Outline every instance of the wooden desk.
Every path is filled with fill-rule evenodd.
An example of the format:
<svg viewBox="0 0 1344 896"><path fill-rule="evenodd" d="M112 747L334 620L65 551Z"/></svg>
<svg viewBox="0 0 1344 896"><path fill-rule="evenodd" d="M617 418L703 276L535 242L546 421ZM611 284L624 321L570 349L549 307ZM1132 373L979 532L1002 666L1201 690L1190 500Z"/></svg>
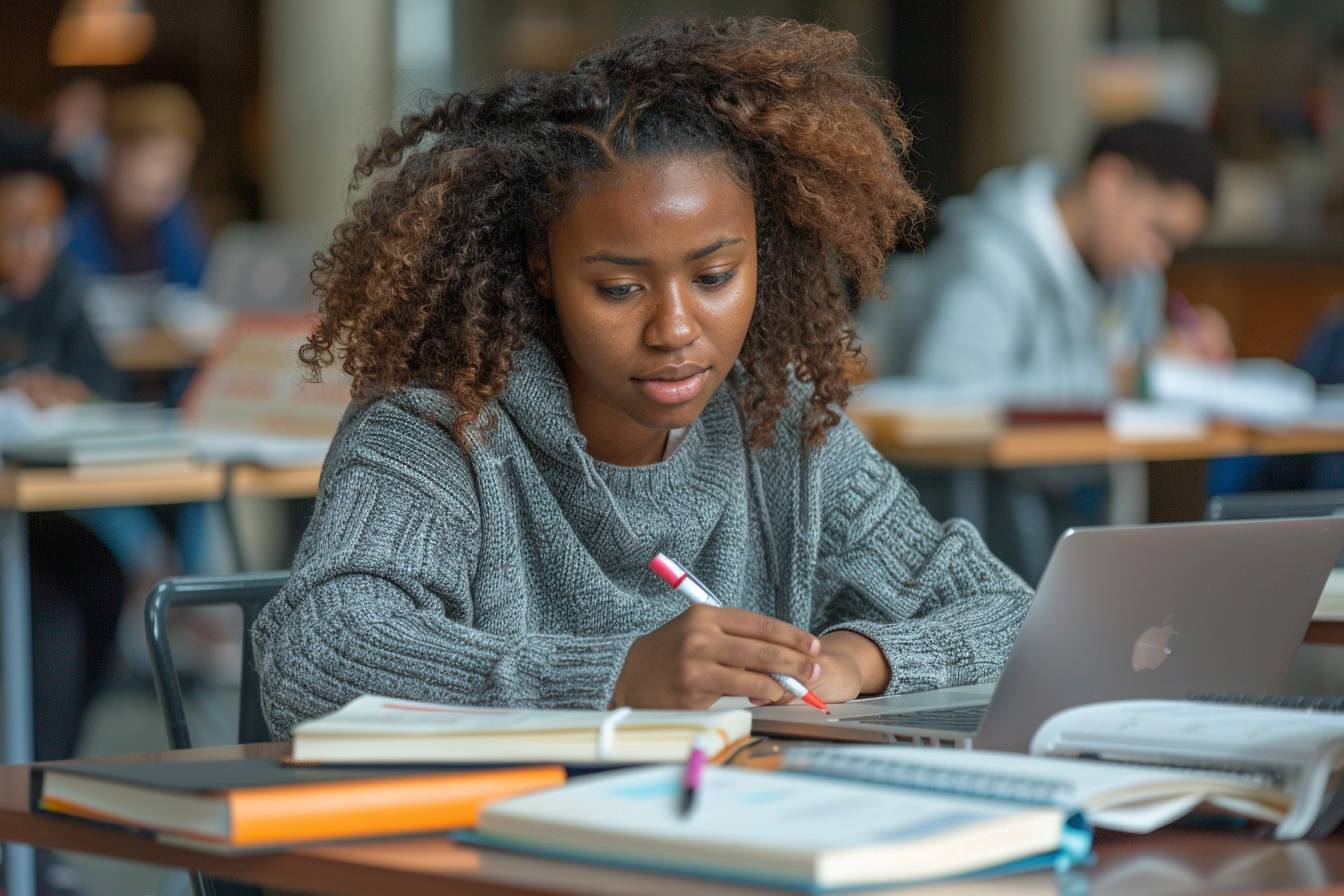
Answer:
<svg viewBox="0 0 1344 896"><path fill-rule="evenodd" d="M129 466L88 476L62 469L0 468L0 672L4 702L4 762L30 762L33 748L30 595L26 515L30 512L151 503L174 503L219 499L224 494L224 470L216 464L200 464L176 471ZM24 850L7 849L4 867L9 896L26 896L32 892L32 855Z"/></svg>
<svg viewBox="0 0 1344 896"><path fill-rule="evenodd" d="M38 469L9 466L0 469L0 510L28 512L149 504L174 503L217 499L223 494L224 472L220 466L213 464L194 464L188 469L167 471L144 465L124 465L90 474L79 474L63 468Z"/></svg>
<svg viewBox="0 0 1344 896"><path fill-rule="evenodd" d="M0 469L0 623L3 627L3 680L6 763L25 762L31 760L31 689L28 556L25 514L31 512L221 500L228 494L275 498L314 496L321 467L271 469L245 463L231 470L220 464L200 463L179 471L132 464L85 475L66 469L39 469L8 466Z"/></svg>
<svg viewBox="0 0 1344 896"><path fill-rule="evenodd" d="M1294 429L1267 431L1226 423L1213 425L1200 438L1164 440L1118 440L1103 423L1011 425L985 439L944 443L913 443L901 437L901 426L893 417L872 411L851 413L852 419L878 451L898 466L943 468L950 472L953 515L965 518L983 532L988 519L988 471L1036 467L1208 460L1227 456L1344 452L1344 431Z"/></svg>
<svg viewBox="0 0 1344 896"><path fill-rule="evenodd" d="M234 484L240 493L263 497L301 497L315 494L319 468L272 470L245 464L235 469L232 479L223 465L203 462L178 471L130 465L85 476L65 469L0 468L0 691L4 698L4 763L31 762L33 748L30 595L26 514L32 512L116 506L222 500ZM32 856L27 850L7 849L5 874L8 896L29 896L32 892Z"/></svg>
<svg viewBox="0 0 1344 896"><path fill-rule="evenodd" d="M106 347L110 362L120 370L130 373L138 373L179 370L193 367L200 363L205 353L185 343L165 327L150 327L145 329L110 340Z"/></svg>
<svg viewBox="0 0 1344 896"><path fill-rule="evenodd" d="M1130 461L1155 462L1179 460L1202 460L1247 454L1302 454L1344 451L1344 430L1259 430L1233 424L1215 424L1199 439L1121 440L1111 434L1105 423L1013 425L985 440L939 444L912 444L899 438L890 418L872 412L851 414L856 424L879 452L896 464L1005 469L1044 466L1088 465Z"/></svg>
<svg viewBox="0 0 1344 896"><path fill-rule="evenodd" d="M26 514L30 512L113 506L217 500L223 495L225 480L223 468L213 464L195 464L183 469L167 471L161 468L125 466L84 476L66 469L38 469L9 466L0 469L0 617L2 649L6 762L25 762L31 758L31 702L32 696L29 607L30 591L27 543Z"/></svg>
<svg viewBox="0 0 1344 896"><path fill-rule="evenodd" d="M317 494L321 465L302 467L264 467L254 464L241 464L233 467L229 475L228 492L232 496L263 498L308 498Z"/></svg>
<svg viewBox="0 0 1344 896"><path fill-rule="evenodd" d="M262 856L222 857L163 845L120 831L28 811L28 766L0 767L0 838L159 865L200 869L208 874L307 893L342 894L396 893L402 896L569 894L577 893L732 896L771 896L779 891L546 860L462 846L437 836L338 846L298 848ZM1137 892L1304 891L1344 881L1344 836L1316 842L1278 843L1244 833L1168 829L1143 837L1099 833L1096 864L1069 872L1065 879L1045 872L974 882L975 892L1010 894L1072 892L1127 894ZM281 755L286 745L263 744L147 754L164 762ZM965 883L894 890L893 894L964 892Z"/></svg>

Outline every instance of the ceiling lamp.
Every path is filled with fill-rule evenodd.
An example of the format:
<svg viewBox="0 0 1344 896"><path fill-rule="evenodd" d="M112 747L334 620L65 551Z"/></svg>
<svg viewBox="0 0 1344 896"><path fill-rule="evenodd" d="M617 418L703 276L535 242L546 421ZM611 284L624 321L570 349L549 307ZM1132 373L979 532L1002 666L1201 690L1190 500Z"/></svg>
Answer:
<svg viewBox="0 0 1344 896"><path fill-rule="evenodd" d="M51 36L49 51L50 62L56 66L106 66L131 64L142 59L153 42L156 27L152 16L137 0L66 0Z"/></svg>

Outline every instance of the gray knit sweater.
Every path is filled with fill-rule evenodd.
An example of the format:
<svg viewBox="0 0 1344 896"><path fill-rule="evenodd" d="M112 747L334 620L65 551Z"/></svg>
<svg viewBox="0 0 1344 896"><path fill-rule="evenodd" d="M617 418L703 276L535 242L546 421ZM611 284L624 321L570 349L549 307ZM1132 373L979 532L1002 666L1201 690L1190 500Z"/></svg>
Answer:
<svg viewBox="0 0 1344 896"><path fill-rule="evenodd" d="M534 342L517 354L514 374L497 404L497 425L472 453L463 452L434 418L451 420L452 406L442 393L418 388L350 408L326 460L314 515L297 553L290 582L258 618L253 635L266 714L274 735L285 738L293 725L369 692L441 703L605 708L633 640L671 620L687 606L645 567L659 550L686 564L727 604L775 616L817 633L842 628L863 634L879 645L891 666L890 693L982 681L998 675L1030 600L1029 589L990 554L973 528L961 520L937 525L893 467L875 452L846 418L816 450L803 450L799 399L784 412L771 449L749 452L736 402L737 374L721 386L671 457L650 466L625 468L592 459L574 421L564 377L548 351Z"/></svg>

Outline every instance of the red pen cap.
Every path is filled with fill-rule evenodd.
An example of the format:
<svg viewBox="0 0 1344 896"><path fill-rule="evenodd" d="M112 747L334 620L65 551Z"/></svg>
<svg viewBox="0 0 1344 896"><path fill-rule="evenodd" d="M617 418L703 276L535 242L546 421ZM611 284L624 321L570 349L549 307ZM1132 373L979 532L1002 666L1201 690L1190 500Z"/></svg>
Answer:
<svg viewBox="0 0 1344 896"><path fill-rule="evenodd" d="M677 588L686 577L686 572L677 563L661 553L657 553L650 561L648 565L650 569L670 587Z"/></svg>

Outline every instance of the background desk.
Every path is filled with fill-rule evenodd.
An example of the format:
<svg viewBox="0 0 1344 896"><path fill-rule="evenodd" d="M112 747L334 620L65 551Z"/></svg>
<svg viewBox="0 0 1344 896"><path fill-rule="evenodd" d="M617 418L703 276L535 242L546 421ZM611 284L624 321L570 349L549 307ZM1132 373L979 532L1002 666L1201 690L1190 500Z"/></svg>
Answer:
<svg viewBox="0 0 1344 896"><path fill-rule="evenodd" d="M168 866L199 868L209 874L308 893L343 894L396 893L400 896L474 894L519 896L523 894L628 893L675 896L692 891L710 896L770 896L778 891L544 860L460 846L440 836L341 846L307 847L257 857L223 857L165 846L130 834L28 811L28 766L0 767L0 838ZM1169 829L1143 837L1103 834L1098 837L1096 865L1069 873L1067 892L1130 894L1136 892L1194 893L1225 891L1306 890L1344 881L1344 838L1282 844L1241 833ZM975 882L975 893L1057 893L1062 882L1047 872ZM287 745L265 744L148 754L164 761L282 755ZM890 891L901 896L949 891L933 885ZM965 882L948 887L964 893Z"/></svg>
<svg viewBox="0 0 1344 896"><path fill-rule="evenodd" d="M189 345L167 328L158 325L126 334L110 341L106 347L109 359L116 368L127 373L145 373L192 368L199 364L206 354L204 350Z"/></svg>
<svg viewBox="0 0 1344 896"><path fill-rule="evenodd" d="M1344 451L1344 430L1262 430L1226 423L1211 425L1205 434L1195 439L1122 440L1115 437L1104 423L1020 424L1006 427L989 439L963 442L937 443L910 443L897 435L894 418L872 412L852 412L851 417L878 451L894 463L951 467L983 467L1003 469L1037 466L1057 466L1132 461L1154 462L1180 460L1201 460L1246 454L1294 454Z"/></svg>
<svg viewBox="0 0 1344 896"><path fill-rule="evenodd" d="M273 469L249 464L228 468L218 464L199 464L186 471L169 473L130 466L85 477L64 469L0 468L0 624L2 632L5 739L4 762L9 763L31 761L31 701L32 695L29 609L30 589L27 546L26 513L112 506L218 501L231 494L268 498L310 497L315 495L321 467Z"/></svg>
<svg viewBox="0 0 1344 896"><path fill-rule="evenodd" d="M321 470L321 465L298 467L270 468L254 464L241 464L231 467L228 474L227 494L238 497L282 499L309 498L316 496Z"/></svg>
<svg viewBox="0 0 1344 896"><path fill-rule="evenodd" d="M215 501L225 498L235 485L238 493L259 497L304 497L316 494L318 467L275 470L244 464L229 470L219 464L199 464L179 473L129 466L91 476L74 474L64 469L0 468L0 676L4 701L4 763L30 763L33 749L32 712L33 688L31 649L30 590L26 514L32 512L82 509L94 507ZM26 850L6 850L5 876L11 896L32 893L32 856Z"/></svg>
<svg viewBox="0 0 1344 896"><path fill-rule="evenodd" d="M224 470L217 465L197 465L183 471L168 473L129 466L91 476L81 476L64 469L27 469L15 467L0 468L0 614L5 733L5 763L30 761L32 753L31 705L32 695L31 663L30 598L26 513L123 505L177 503L218 499L224 494Z"/></svg>
<svg viewBox="0 0 1344 896"><path fill-rule="evenodd" d="M941 443L912 443L902 438L895 420L880 413L861 412L850 415L879 453L899 466L939 467L951 472L953 512L983 531L988 517L987 477L989 471L1033 467L1210 460L1214 458L1253 454L1270 455L1344 452L1344 430L1259 430L1232 424L1215 424L1203 435L1196 439L1118 440L1103 423L1011 425L986 440Z"/></svg>

